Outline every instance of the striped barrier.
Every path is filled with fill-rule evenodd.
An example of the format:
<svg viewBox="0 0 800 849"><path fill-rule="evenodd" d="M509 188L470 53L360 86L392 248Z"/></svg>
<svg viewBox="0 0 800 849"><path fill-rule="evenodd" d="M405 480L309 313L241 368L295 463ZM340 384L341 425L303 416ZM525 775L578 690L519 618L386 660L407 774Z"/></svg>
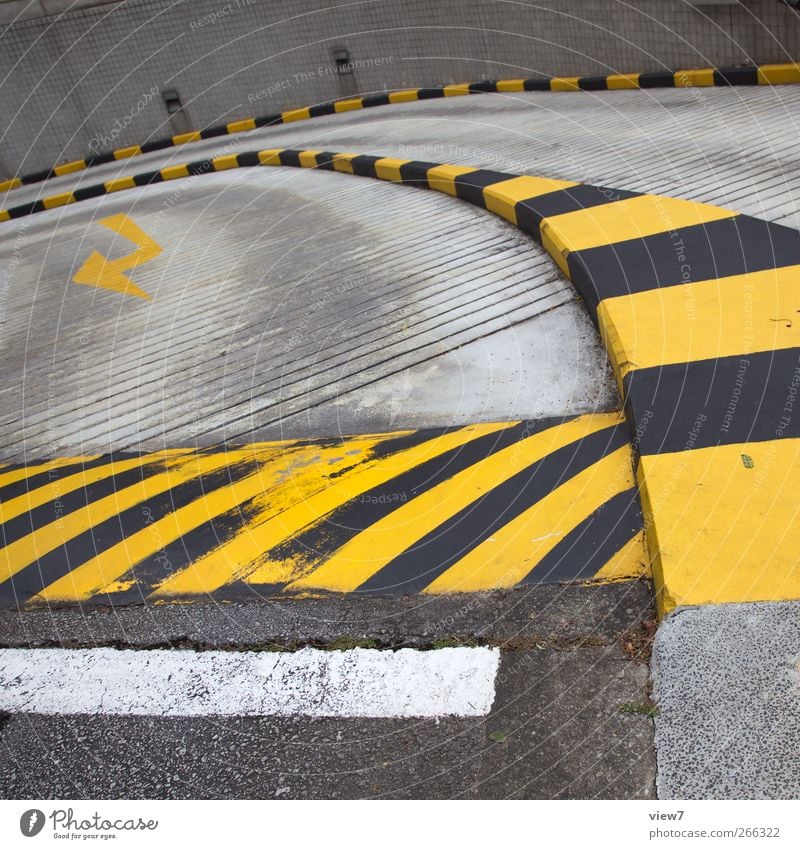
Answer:
<svg viewBox="0 0 800 849"><path fill-rule="evenodd" d="M264 443L232 449L76 458L0 471L0 604L11 605L97 601L113 604L188 596L337 592L382 594L481 591L525 584L583 580L608 581L641 576L646 568L646 551L628 437L622 414L612 413L557 420L493 423L456 428L411 431L320 441Z"/></svg>
<svg viewBox="0 0 800 849"><path fill-rule="evenodd" d="M68 162L0 182L0 193L56 177L144 154L207 139L324 116L397 103L474 94L546 91L561 92L635 89L754 85L776 85L800 83L800 64L789 63L720 69L711 68L598 76L537 78L499 80L402 90L369 96L356 97L284 111L280 113L242 119L118 149L83 159Z"/></svg>
<svg viewBox="0 0 800 849"><path fill-rule="evenodd" d="M650 558L661 612L689 604L800 598L800 567L791 554L797 532L793 473L800 459L800 416L793 411L800 379L800 323L793 325L800 306L800 232L706 204L551 179L394 158L317 151L263 150L196 162L124 178L50 199L52 207L134 186L243 166L282 165L327 169L438 190L494 212L540 241L578 290L605 343L623 398L634 450ZM13 218L48 208L48 198L1 213Z"/></svg>

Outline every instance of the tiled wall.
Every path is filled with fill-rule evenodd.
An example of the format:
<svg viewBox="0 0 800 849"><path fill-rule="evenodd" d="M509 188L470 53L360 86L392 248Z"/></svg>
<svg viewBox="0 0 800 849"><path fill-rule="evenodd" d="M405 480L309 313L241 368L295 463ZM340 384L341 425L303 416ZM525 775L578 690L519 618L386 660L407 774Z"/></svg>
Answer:
<svg viewBox="0 0 800 849"><path fill-rule="evenodd" d="M547 74L585 74L790 60L800 57L800 15L775 0L745 0L741 3L693 8L683 0L545 0L511 3L492 0L130 0L82 7L63 14L17 21L0 29L0 101L4 118L0 146L0 176L7 176L189 128L304 105L352 93L459 81ZM349 77L335 74L332 51L344 47L358 67ZM168 119L161 92L176 89L184 103L184 114ZM24 0L0 4L5 21L11 8L26 5Z"/></svg>

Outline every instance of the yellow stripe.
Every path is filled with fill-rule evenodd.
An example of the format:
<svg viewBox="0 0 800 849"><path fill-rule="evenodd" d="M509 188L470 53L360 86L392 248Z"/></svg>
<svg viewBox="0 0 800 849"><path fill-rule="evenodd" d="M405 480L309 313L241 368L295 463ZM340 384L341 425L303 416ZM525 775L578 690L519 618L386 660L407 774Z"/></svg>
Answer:
<svg viewBox="0 0 800 849"><path fill-rule="evenodd" d="M192 458L182 463L177 462L174 468L146 479L89 504L84 508L70 513L40 528L0 550L0 582L4 581L42 556L54 550L79 534L88 531L94 526L155 495L165 492L186 481L229 464L232 452Z"/></svg>
<svg viewBox="0 0 800 849"><path fill-rule="evenodd" d="M455 178L463 174L470 173L480 169L472 167L443 164L429 169L426 175L430 188L447 194L456 197Z"/></svg>
<svg viewBox="0 0 800 849"><path fill-rule="evenodd" d="M47 209L59 207L72 203L75 199L72 192L67 192L57 195L48 197L43 199L43 206Z"/></svg>
<svg viewBox="0 0 800 849"><path fill-rule="evenodd" d="M455 84L449 85L443 87L444 96L448 97L453 96L461 96L470 94L469 89L469 84Z"/></svg>
<svg viewBox="0 0 800 849"><path fill-rule="evenodd" d="M277 545L359 495L451 449L459 446L479 436L512 426L514 422L467 427L438 437L380 460L372 460L332 481L321 491L302 500L287 499L285 503L270 497L269 518L265 521L255 519L233 539L165 581L153 595L160 597L212 591L234 579L244 578L262 563L267 553ZM279 570L270 580L281 581L291 579L292 575Z"/></svg>
<svg viewBox="0 0 800 849"><path fill-rule="evenodd" d="M201 134L197 130L185 133L176 135L171 139L174 146L178 146L189 143L201 140Z"/></svg>
<svg viewBox="0 0 800 849"><path fill-rule="evenodd" d="M412 160L400 159L387 157L378 160L375 164L375 170L376 174L379 179L388 180L397 182L401 181L400 167Z"/></svg>
<svg viewBox="0 0 800 849"><path fill-rule="evenodd" d="M85 160L77 160L56 166L52 171L58 176L83 170L87 167Z"/></svg>
<svg viewBox="0 0 800 849"><path fill-rule="evenodd" d="M572 182L529 176L522 176L500 182L483 189L483 194L487 209L501 216L516 225L517 218L515 209L517 202L573 186L578 184Z"/></svg>
<svg viewBox="0 0 800 849"><path fill-rule="evenodd" d="M562 447L621 421L618 413L585 416L548 429L504 449L464 470L413 499L363 531L346 544L316 570L294 581L286 590L317 589L351 593L395 558L470 504L522 470ZM248 577L250 583L267 583L280 564L267 563Z"/></svg>
<svg viewBox="0 0 800 849"><path fill-rule="evenodd" d="M334 103L334 109L336 113L340 113L354 110L363 109L363 102L361 98L355 98L346 100L338 101Z"/></svg>
<svg viewBox="0 0 800 849"><path fill-rule="evenodd" d="M774 85L783 84L800 83L800 65L796 64L769 64L758 67L758 82L762 85Z"/></svg>
<svg viewBox="0 0 800 849"><path fill-rule="evenodd" d="M305 150L299 153L298 158L302 167L307 168L313 168L317 167L317 155L323 151L315 150Z"/></svg>
<svg viewBox="0 0 800 849"><path fill-rule="evenodd" d="M4 221L11 220L11 217L9 212L5 210L0 210L0 221Z"/></svg>
<svg viewBox="0 0 800 849"><path fill-rule="evenodd" d="M578 81L580 77L574 76L576 77L555 77L550 80L550 91L572 91L579 90Z"/></svg>
<svg viewBox="0 0 800 849"><path fill-rule="evenodd" d="M524 79L513 79L509 80L502 80L497 82L497 92L515 92L524 91Z"/></svg>
<svg viewBox="0 0 800 849"><path fill-rule="evenodd" d="M630 370L763 351L786 349L800 346L800 318L797 313L800 265L669 287L608 299L599 304L598 321L603 339L614 363L619 382Z"/></svg>
<svg viewBox="0 0 800 849"><path fill-rule="evenodd" d="M544 246L567 274L566 257L570 252L647 236L722 219L734 217L736 213L723 208L690 201L652 195L643 195L543 219L540 229Z"/></svg>
<svg viewBox="0 0 800 849"><path fill-rule="evenodd" d="M215 171L221 171L236 168L238 167L237 155L226 155L212 159L212 163Z"/></svg>
<svg viewBox="0 0 800 849"><path fill-rule="evenodd" d="M391 92L388 97L390 103L398 103L416 101L418 98L418 89L408 89L399 91Z"/></svg>
<svg viewBox="0 0 800 849"><path fill-rule="evenodd" d="M184 164L179 165L169 166L160 170L160 174L164 180L168 180L185 177L189 177L188 167Z"/></svg>
<svg viewBox="0 0 800 849"><path fill-rule="evenodd" d="M269 149L265 150L259 151L258 155L261 165L268 166L280 166L281 164L279 156L283 149Z"/></svg>
<svg viewBox="0 0 800 849"><path fill-rule="evenodd" d="M0 473L0 487L4 487L40 473L76 463L87 463L98 458L101 455L88 455L78 457L53 459L44 463L24 466L6 472Z"/></svg>
<svg viewBox="0 0 800 849"><path fill-rule="evenodd" d="M302 108L300 109L291 110L281 113L282 121L288 123L311 118L309 108Z"/></svg>
<svg viewBox="0 0 800 849"><path fill-rule="evenodd" d="M647 526L649 548L655 555L653 566L657 587L663 587L659 600L662 613L678 605L798 599L800 595L800 559L796 556L800 541L796 479L800 461L800 439L778 439L773 441L711 447L675 453L641 457L638 472L643 498L643 508L653 519ZM747 455L747 466L741 457Z"/></svg>
<svg viewBox="0 0 800 849"><path fill-rule="evenodd" d="M563 484L484 541L432 582L423 592L434 594L485 590L512 587L528 575L532 570L564 537L610 498L632 487L631 455L629 446L624 446L600 460Z"/></svg>
<svg viewBox="0 0 800 849"><path fill-rule="evenodd" d="M606 79L608 90L631 89L635 89L639 87L639 73L635 74L623 74L609 75Z"/></svg>
<svg viewBox="0 0 800 849"><path fill-rule="evenodd" d="M121 178L113 179L105 182L104 185L107 193L111 193L122 190L136 187L135 180L131 177L123 177Z"/></svg>
<svg viewBox="0 0 800 849"><path fill-rule="evenodd" d="M676 87L705 87L714 85L714 69L706 68L708 69L696 69L680 70L674 73L674 81Z"/></svg>
<svg viewBox="0 0 800 849"><path fill-rule="evenodd" d="M335 170L342 173L353 174L353 167L350 160L361 154L354 154L336 153L333 158L333 164Z"/></svg>
<svg viewBox="0 0 800 849"><path fill-rule="evenodd" d="M631 579L650 576L649 559L645 538L643 530L638 533L615 554L607 562L593 577L592 581L606 582Z"/></svg>
<svg viewBox="0 0 800 849"><path fill-rule="evenodd" d="M116 160L119 160L133 157L140 154L141 150L140 146L137 145L113 151L113 155Z"/></svg>
<svg viewBox="0 0 800 849"><path fill-rule="evenodd" d="M8 180L0 182L0 193L6 192L17 188L23 184L19 178L13 178Z"/></svg>
<svg viewBox="0 0 800 849"><path fill-rule="evenodd" d="M301 487L298 477L304 476L318 489L327 485L328 479L318 472L321 463L327 476L353 464L355 454L364 453L375 445L375 437L348 441L342 446L321 451L315 446L293 447L279 444L283 451L263 453L264 465L255 473L239 481L212 491L145 527L83 564L47 587L37 596L35 600L87 600L100 591L111 592L115 589L112 585L132 567L211 519L236 508L250 499L269 492L271 500L278 485L296 489L296 497L309 495L314 489Z"/></svg>
<svg viewBox="0 0 800 849"><path fill-rule="evenodd" d="M249 118L229 123L226 126L228 133L235 133L252 130L256 128L255 118Z"/></svg>

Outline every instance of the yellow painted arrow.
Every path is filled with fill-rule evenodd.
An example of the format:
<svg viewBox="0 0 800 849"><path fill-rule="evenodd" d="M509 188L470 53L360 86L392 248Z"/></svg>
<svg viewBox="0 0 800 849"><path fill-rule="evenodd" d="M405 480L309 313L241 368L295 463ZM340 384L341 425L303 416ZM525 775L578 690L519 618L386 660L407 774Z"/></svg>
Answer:
<svg viewBox="0 0 800 849"><path fill-rule="evenodd" d="M127 255L112 261L97 251L93 251L72 279L77 284L97 287L148 300L152 297L133 283L123 272L129 271L159 255L163 249L124 214L117 214L97 222L136 245L136 249Z"/></svg>

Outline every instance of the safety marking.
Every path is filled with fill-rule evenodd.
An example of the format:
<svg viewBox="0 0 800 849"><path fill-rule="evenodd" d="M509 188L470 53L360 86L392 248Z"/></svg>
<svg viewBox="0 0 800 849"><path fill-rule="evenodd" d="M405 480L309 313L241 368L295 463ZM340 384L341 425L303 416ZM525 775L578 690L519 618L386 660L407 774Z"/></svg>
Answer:
<svg viewBox="0 0 800 849"><path fill-rule="evenodd" d="M238 448L99 457L31 468L31 478L0 479L0 603L7 605L82 602L121 604L144 599L289 593L356 592L382 595L502 588L523 583L634 579L647 572L643 530L627 433L621 412L562 419L501 423L299 442L260 443Z"/></svg>
<svg viewBox="0 0 800 849"><path fill-rule="evenodd" d="M488 715L494 702L500 650L488 647L454 647L428 651L356 649L341 651L324 651L308 647L296 652L250 652L89 649L0 649L0 711L54 715L137 715L166 717L227 716L293 716L370 718L473 717Z"/></svg>
<svg viewBox="0 0 800 849"><path fill-rule="evenodd" d="M580 295L603 340L621 392L636 457L636 473L644 514L649 556L662 613L679 605L800 599L800 566L792 556L797 535L794 483L800 455L800 416L795 404L800 386L800 349L795 318L800 307L800 231L706 204L616 189L444 164L329 151L268 150L237 153L237 166L280 165L324 169L437 190L496 212L542 243ZM462 563L450 562L442 577L424 557L403 579L426 593L473 587L472 568L480 560L484 585L498 586L498 574L511 585L530 578L511 568L487 546ZM157 590L162 595L216 588L229 581L252 582L252 575L239 575L227 554L248 555L247 540L222 554L209 554L198 567L204 587L193 586L188 572L179 573ZM312 588L315 578L285 568L281 560L265 562L257 577L280 587ZM390 590L405 561L402 553L357 588ZM253 550L263 551L282 542L274 522L253 535ZM185 174L216 171L218 160L203 160L182 166ZM19 217L46 209L42 200L7 210L6 217ZM163 171L131 177L136 186L164 179ZM516 515L497 534L514 533ZM540 575L548 554L544 545L536 570ZM88 187L92 197L104 193L103 187ZM471 551L488 542L476 539ZM531 542L545 536L537 530Z"/></svg>
<svg viewBox="0 0 800 849"><path fill-rule="evenodd" d="M76 160L0 182L0 193L69 173L139 155L221 136L318 117L397 103L473 94L548 91L561 92L686 87L800 84L800 64L786 63L722 69L710 68L647 73L613 74L604 76L535 78L488 81L397 91L366 97L349 97L345 99L258 117L253 117L208 127L202 130L159 139L80 160ZM5 220L0 210L0 221Z"/></svg>
<svg viewBox="0 0 800 849"><path fill-rule="evenodd" d="M94 250L72 279L77 284L105 289L149 300L151 296L133 283L123 272L133 270L141 264L154 258L162 252L162 248L125 214L117 214L101 220L98 223L136 245L136 249L125 256L112 260Z"/></svg>

